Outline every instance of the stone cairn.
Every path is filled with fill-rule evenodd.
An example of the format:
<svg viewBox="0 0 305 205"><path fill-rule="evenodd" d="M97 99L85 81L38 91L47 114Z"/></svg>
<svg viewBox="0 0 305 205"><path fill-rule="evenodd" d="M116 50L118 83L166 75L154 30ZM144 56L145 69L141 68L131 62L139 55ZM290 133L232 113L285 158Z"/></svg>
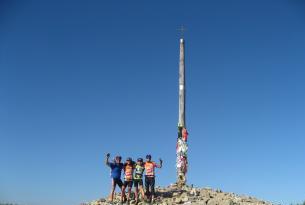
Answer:
<svg viewBox="0 0 305 205"><path fill-rule="evenodd" d="M181 189L177 184L173 184L165 188L156 187L156 198L153 204L160 205L188 205L192 204L197 205L272 205L272 203L256 199L254 197L238 195L233 193L225 193L218 189L214 190L210 188L197 188L190 186L185 185ZM120 194L116 194L114 201L111 204L107 199L103 198L88 203L84 203L80 205L101 205L120 204ZM141 199L138 205L145 205L149 203ZM128 203L131 205L137 204L132 196L132 200Z"/></svg>

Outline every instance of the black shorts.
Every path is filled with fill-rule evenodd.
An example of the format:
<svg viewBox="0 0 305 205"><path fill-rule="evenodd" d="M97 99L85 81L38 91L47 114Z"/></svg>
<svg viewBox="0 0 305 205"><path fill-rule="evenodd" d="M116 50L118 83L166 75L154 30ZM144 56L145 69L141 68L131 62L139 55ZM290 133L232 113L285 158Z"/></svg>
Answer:
<svg viewBox="0 0 305 205"><path fill-rule="evenodd" d="M113 178L113 182L114 186L117 185L121 188L123 184L122 180L118 178L118 179Z"/></svg>
<svg viewBox="0 0 305 205"><path fill-rule="evenodd" d="M134 179L134 185L135 187L142 186L143 186L143 180L141 179Z"/></svg>
<svg viewBox="0 0 305 205"><path fill-rule="evenodd" d="M133 183L133 181L124 181L124 185L123 183L124 187L128 187L126 186L131 187L132 187Z"/></svg>

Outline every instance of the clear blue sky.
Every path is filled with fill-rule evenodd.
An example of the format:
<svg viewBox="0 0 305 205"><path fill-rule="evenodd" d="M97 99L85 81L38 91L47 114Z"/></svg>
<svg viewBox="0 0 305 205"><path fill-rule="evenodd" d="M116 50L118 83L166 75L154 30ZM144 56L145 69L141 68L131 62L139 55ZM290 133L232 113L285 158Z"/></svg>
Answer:
<svg viewBox="0 0 305 205"><path fill-rule="evenodd" d="M108 152L134 158L151 153L154 159L164 158L164 168L158 172L157 185L167 185L175 181L175 149L178 114L178 73L179 37L177 29L182 23L186 26L187 110L187 123L189 131L189 154L190 168L188 182L194 186L220 188L225 191L251 195L274 202L287 204L304 200L305 174L304 154L305 140L305 2L300 0L284 1L177 1L149 1L97 1L0 1L0 200L32 205L58 205L77 204L107 195L110 187L109 169L103 165L104 154Z"/></svg>

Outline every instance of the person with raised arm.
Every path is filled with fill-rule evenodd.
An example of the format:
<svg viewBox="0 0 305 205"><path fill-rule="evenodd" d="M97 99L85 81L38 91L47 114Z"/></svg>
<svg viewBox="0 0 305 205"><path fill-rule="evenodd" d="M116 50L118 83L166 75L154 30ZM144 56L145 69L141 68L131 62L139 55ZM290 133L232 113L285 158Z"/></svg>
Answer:
<svg viewBox="0 0 305 205"><path fill-rule="evenodd" d="M109 152L106 156L105 160L105 164L110 167L111 171L112 184L109 201L112 202L113 202L114 194L116 186L117 184L121 190L121 201L123 201L123 195L124 197L123 190L123 183L121 179L121 173L124 166L122 162L121 164L121 156L116 156L114 160L114 162L109 162L110 155Z"/></svg>
<svg viewBox="0 0 305 205"><path fill-rule="evenodd" d="M158 164L152 161L151 158L152 158L150 154L149 153L146 157L146 161L144 165L145 169L145 186L147 199L150 199L152 203L154 202L155 192L155 168L162 168L162 163L163 163L162 159L159 159L160 163Z"/></svg>

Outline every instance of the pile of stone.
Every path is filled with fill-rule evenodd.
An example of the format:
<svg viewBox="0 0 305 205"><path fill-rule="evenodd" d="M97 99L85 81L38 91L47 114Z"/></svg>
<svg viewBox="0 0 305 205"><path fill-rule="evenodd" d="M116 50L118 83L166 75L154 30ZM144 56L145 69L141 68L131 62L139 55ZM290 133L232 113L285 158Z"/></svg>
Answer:
<svg viewBox="0 0 305 205"><path fill-rule="evenodd" d="M226 193L219 190L214 190L210 188L195 188L191 186L185 186L181 188L174 184L164 188L158 187L156 189L156 198L153 204L160 205L192 205L190 204L197 205L272 205L272 203L256 199L252 197L246 196L240 196L233 193ZM106 205L111 204L107 200L103 198L89 203L85 203L82 205ZM120 204L120 194L116 194L114 202L112 204ZM143 205L150 204L142 200L137 205ZM131 205L136 205L135 200L132 200L128 203Z"/></svg>

